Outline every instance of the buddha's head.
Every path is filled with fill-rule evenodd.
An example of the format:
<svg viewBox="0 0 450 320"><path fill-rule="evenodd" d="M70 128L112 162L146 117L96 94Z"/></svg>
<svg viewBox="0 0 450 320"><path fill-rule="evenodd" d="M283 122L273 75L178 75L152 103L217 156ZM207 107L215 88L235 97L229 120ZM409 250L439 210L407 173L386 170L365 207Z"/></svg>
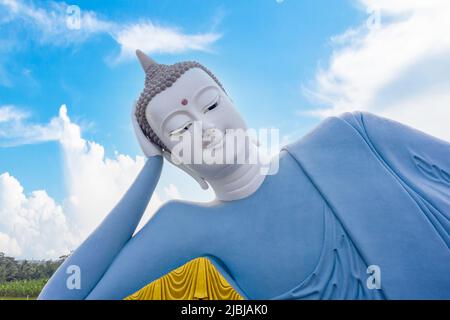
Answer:
<svg viewBox="0 0 450 320"><path fill-rule="evenodd" d="M171 65L158 64L139 50L137 54L146 75L145 87L137 102L135 113L138 124L147 138L161 149L171 162L187 152L186 147L180 151L180 144L185 138L193 141L188 145L191 149L187 158L179 159L177 165L183 166L185 171L207 180L211 178L218 178L222 175L230 174L234 168L229 162L218 164L198 161L198 149L199 145L194 140L200 138L200 153L224 151L227 143L225 137L230 131L243 132L247 130L247 126L219 81L208 69L197 62L181 62ZM251 143L246 137L245 141L238 141L233 149L235 154L231 156L235 158L239 154L246 151ZM225 156L230 157L230 153Z"/></svg>

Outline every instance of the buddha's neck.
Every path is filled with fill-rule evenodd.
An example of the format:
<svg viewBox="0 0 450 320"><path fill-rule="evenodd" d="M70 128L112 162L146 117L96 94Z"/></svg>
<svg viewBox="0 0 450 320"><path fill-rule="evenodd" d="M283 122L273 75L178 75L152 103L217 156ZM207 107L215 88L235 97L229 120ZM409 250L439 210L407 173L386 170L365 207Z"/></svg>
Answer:
<svg viewBox="0 0 450 320"><path fill-rule="evenodd" d="M251 195L257 191L264 181L266 176L263 172L263 165L260 161L256 161L256 163L248 164L233 164L232 172L220 178L212 178L207 180L215 192L217 199L223 201L229 201L242 199ZM259 148L253 145L250 152L260 152Z"/></svg>

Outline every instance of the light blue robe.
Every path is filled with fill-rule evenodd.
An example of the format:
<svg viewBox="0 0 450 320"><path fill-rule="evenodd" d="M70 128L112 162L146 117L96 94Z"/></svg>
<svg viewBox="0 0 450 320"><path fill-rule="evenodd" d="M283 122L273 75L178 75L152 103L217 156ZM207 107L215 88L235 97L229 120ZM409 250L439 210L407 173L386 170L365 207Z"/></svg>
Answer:
<svg viewBox="0 0 450 320"><path fill-rule="evenodd" d="M309 134L281 152L279 173L266 178L262 186L251 196L238 201L213 203L206 205L177 201L172 201L163 206L137 235L132 235L158 180L162 165L161 157L150 158L131 188L107 218L58 270L41 293L40 299L121 299L190 260L202 256L208 257L236 290L247 299L450 299L450 144L395 122L369 114L355 113L327 119ZM81 271L81 289L67 289L67 267L77 264ZM381 289L371 289L367 284L367 267L373 265L380 268Z"/></svg>

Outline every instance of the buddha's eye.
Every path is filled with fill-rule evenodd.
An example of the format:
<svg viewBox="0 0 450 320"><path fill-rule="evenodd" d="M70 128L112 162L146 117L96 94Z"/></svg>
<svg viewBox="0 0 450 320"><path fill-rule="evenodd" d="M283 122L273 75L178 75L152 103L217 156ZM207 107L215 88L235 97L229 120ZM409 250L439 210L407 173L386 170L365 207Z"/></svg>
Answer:
<svg viewBox="0 0 450 320"><path fill-rule="evenodd" d="M204 109L204 113L206 113L213 110L219 106L220 98L219 96L216 101L212 104Z"/></svg>
<svg viewBox="0 0 450 320"><path fill-rule="evenodd" d="M169 133L170 136L177 136L181 135L188 130L192 126L192 122L190 122L188 123L182 127L174 130Z"/></svg>

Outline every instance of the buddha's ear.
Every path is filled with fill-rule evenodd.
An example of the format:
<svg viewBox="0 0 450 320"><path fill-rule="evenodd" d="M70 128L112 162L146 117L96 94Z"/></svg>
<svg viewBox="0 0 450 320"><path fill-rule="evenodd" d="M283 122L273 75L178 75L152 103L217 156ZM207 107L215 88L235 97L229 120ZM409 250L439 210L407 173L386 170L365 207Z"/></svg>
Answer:
<svg viewBox="0 0 450 320"><path fill-rule="evenodd" d="M194 171L182 163L180 161L180 164L175 164L172 160L172 155L168 152L164 150L163 153L164 158L188 174L195 180L198 182L200 186L203 190L208 190L209 186L205 179L201 177Z"/></svg>

